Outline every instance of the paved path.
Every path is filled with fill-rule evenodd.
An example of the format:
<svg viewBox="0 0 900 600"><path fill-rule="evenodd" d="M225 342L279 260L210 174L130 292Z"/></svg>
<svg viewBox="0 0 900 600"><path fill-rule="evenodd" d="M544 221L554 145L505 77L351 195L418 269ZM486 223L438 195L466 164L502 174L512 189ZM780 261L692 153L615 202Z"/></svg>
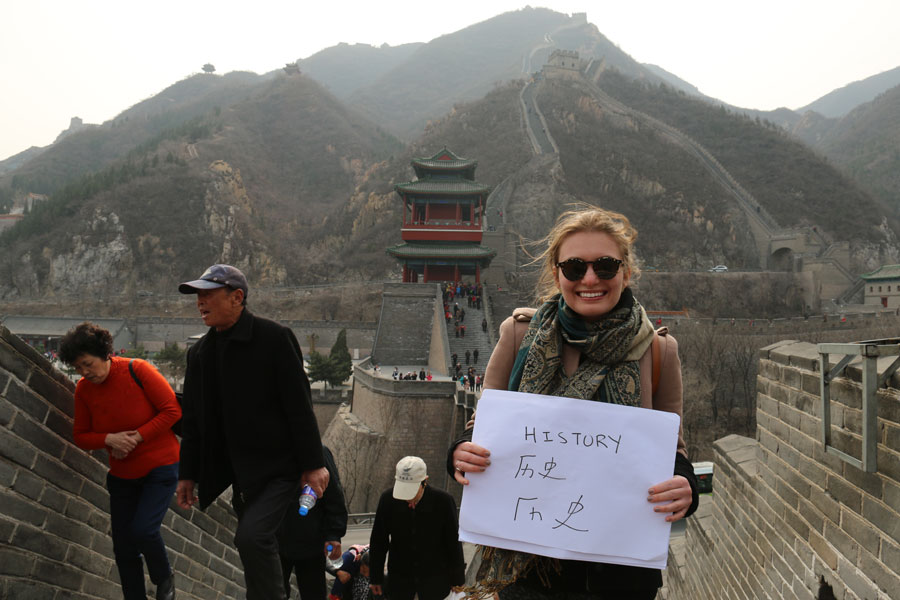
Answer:
<svg viewBox="0 0 900 600"><path fill-rule="evenodd" d="M493 348L490 341L489 333L482 331L481 323L484 318L484 302L481 309L469 307L466 297L458 297L448 304L452 315L454 304L458 304L460 308L465 310L465 317L463 323L466 327L465 337L456 337L453 318L447 326L447 330L451 354L455 353L462 368L462 373L466 374L469 366L474 366L477 374L483 374L484 370ZM474 352L477 348L479 355L478 360L474 362ZM470 353L470 359L467 364L465 357L467 349ZM451 375L455 372L451 364L450 371Z"/></svg>

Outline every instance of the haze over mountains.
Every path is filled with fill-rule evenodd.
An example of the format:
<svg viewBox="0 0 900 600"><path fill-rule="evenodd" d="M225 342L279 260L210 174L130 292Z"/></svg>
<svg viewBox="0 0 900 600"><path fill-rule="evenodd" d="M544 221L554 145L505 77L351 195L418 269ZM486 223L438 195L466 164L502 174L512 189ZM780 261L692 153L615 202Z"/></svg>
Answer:
<svg viewBox="0 0 900 600"><path fill-rule="evenodd" d="M602 110L578 82L546 80L538 89L537 100L560 150L557 164L535 159L523 129L519 91L555 48L575 50L599 66L598 86L616 99L681 130L702 143L785 227L816 223L830 239L850 241L859 272L899 257L897 216L900 121L900 90L889 72L822 98L821 110L833 116L776 111L758 120L698 98L696 88L659 68L636 63L583 18L541 9L525 9L505 14L426 43L391 47L340 44L299 62L302 73L197 75L181 81L101 125L73 132L36 155L0 162L0 209L9 209L27 193L48 194L51 198L0 237L0 298L40 297L49 294L165 292L214 261L229 261L244 268L259 285L308 284L352 279L378 281L398 271L383 249L399 239L399 203L392 185L413 178L408 159L437 152L443 145L480 163L475 177L491 186L510 180L509 225L527 237L539 237L566 203L579 200L599 203L629 214L642 232L638 250L647 263L666 269L693 269L719 263L756 268L746 224L727 194L687 153L652 131Z"/></svg>

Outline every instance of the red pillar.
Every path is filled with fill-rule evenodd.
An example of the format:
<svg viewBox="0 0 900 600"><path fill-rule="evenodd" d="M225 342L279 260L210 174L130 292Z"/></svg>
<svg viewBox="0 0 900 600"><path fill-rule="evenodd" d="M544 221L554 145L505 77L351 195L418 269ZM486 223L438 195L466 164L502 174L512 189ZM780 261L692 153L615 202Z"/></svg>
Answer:
<svg viewBox="0 0 900 600"><path fill-rule="evenodd" d="M429 281L429 270L427 262L424 266L423 271L423 282L426 283Z"/></svg>
<svg viewBox="0 0 900 600"><path fill-rule="evenodd" d="M476 265L475 274L475 284L476 286L480 284L480 265Z"/></svg>
<svg viewBox="0 0 900 600"><path fill-rule="evenodd" d="M402 269L402 280L404 283L409 282L409 270L408 266L404 262Z"/></svg>
<svg viewBox="0 0 900 600"><path fill-rule="evenodd" d="M454 282L460 282L460 275L459 268L458 264L454 266Z"/></svg>
<svg viewBox="0 0 900 600"><path fill-rule="evenodd" d="M456 210L455 217L456 222L458 225L461 221L461 205L458 201L455 206L456 206Z"/></svg>
<svg viewBox="0 0 900 600"><path fill-rule="evenodd" d="M425 213L425 221L426 223L430 222L430 202L428 202L427 204L426 202Z"/></svg>

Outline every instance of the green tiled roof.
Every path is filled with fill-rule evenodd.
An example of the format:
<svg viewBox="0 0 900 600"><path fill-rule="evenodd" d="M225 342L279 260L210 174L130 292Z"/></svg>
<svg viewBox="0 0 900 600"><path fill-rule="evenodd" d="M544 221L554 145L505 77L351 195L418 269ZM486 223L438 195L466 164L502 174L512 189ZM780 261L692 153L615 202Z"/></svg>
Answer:
<svg viewBox="0 0 900 600"><path fill-rule="evenodd" d="M420 180L398 184L394 187L400 193L410 193L449 194L486 194L490 192L490 187L467 179L447 180L420 179Z"/></svg>
<svg viewBox="0 0 900 600"><path fill-rule="evenodd" d="M473 159L468 159L460 157L445 147L440 151L431 157L414 157L411 163L433 168L455 168L474 167L478 163Z"/></svg>
<svg viewBox="0 0 900 600"><path fill-rule="evenodd" d="M386 248L388 253L397 258L456 258L487 259L492 258L496 255L496 251L490 248L478 245L468 244L426 244L405 243Z"/></svg>
<svg viewBox="0 0 900 600"><path fill-rule="evenodd" d="M860 276L863 280L877 280L896 279L900 279L900 265L885 265L874 271Z"/></svg>
<svg viewBox="0 0 900 600"><path fill-rule="evenodd" d="M477 166L477 161L460 157L445 147L432 157L414 157L411 162L417 177L420 179L426 178L430 173L454 173L469 180L475 180L474 172Z"/></svg>

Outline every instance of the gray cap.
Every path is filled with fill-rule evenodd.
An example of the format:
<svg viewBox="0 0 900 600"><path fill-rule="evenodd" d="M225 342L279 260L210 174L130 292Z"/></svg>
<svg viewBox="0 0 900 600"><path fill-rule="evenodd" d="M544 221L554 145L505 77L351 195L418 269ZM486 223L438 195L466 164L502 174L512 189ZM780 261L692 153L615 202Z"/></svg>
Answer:
<svg viewBox="0 0 900 600"><path fill-rule="evenodd" d="M246 298L248 291L248 287L246 279L243 273L238 269L229 265L217 264L210 267L201 275L199 279L182 283L178 287L179 292L186 294L194 294L201 290L213 289L223 287L228 287L235 290L239 289L243 291Z"/></svg>

